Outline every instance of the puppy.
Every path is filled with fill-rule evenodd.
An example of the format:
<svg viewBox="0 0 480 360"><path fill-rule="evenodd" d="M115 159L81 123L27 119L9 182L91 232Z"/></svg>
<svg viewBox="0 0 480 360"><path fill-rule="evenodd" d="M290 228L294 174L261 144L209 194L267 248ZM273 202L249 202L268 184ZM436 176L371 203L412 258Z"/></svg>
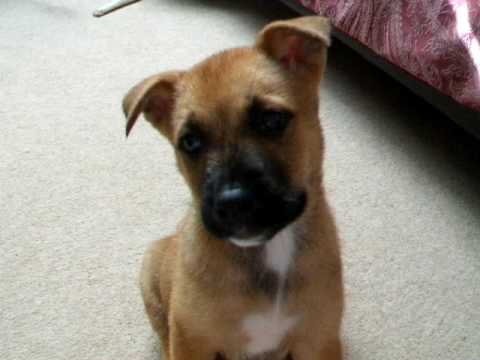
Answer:
<svg viewBox="0 0 480 360"><path fill-rule="evenodd" d="M253 47L231 49L212 56L188 70L161 73L146 79L131 89L124 99L123 106L127 119L127 136L141 113L174 147L178 167L191 191L192 205L176 233L153 244L144 257L141 286L145 307L152 325L163 343L163 359L175 360L252 359L336 360L343 358L339 334L343 304L342 272L338 237L322 183L323 139L318 117L319 103L319 87L325 68L330 29L328 21L321 17L303 17L291 20L272 22L260 32Z"/></svg>

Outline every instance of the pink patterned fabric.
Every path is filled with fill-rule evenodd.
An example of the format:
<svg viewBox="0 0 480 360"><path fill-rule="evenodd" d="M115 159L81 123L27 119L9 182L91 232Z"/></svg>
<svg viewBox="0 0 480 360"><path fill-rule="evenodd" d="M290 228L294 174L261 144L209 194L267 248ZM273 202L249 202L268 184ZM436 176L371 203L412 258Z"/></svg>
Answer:
<svg viewBox="0 0 480 360"><path fill-rule="evenodd" d="M298 0L302 5L318 14L329 17L336 28L369 48L379 55L467 107L480 111L480 0Z"/></svg>

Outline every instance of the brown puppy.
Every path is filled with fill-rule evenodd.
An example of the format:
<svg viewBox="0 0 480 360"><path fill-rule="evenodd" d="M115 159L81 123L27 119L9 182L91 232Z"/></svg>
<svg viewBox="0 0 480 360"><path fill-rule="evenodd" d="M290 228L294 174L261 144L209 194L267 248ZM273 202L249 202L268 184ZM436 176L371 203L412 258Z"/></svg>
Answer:
<svg viewBox="0 0 480 360"><path fill-rule="evenodd" d="M340 360L342 356L339 334L343 304L342 273L339 246L334 222L326 201L322 181L323 139L318 117L318 89L325 67L330 28L326 19L319 17L306 17L271 23L260 32L254 47L233 49L215 55L186 71L167 72L148 78L129 91L123 103L127 119L127 136L140 113L171 142L175 149L178 166L192 192L193 204L176 234L155 243L145 255L141 280L143 298L152 326L159 334L163 344L164 359L177 360L249 359Z"/></svg>

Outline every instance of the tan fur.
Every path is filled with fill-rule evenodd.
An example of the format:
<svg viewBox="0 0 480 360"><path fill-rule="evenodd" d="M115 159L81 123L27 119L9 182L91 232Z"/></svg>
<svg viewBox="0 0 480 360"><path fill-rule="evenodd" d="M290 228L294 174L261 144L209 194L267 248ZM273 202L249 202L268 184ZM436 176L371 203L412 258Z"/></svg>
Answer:
<svg viewBox="0 0 480 360"><path fill-rule="evenodd" d="M300 320L282 342L279 352L296 360L341 360L342 354L339 336L343 305L342 273L338 238L333 219L326 201L322 181L323 139L318 117L318 88L325 66L329 34L328 21L319 17L308 17L272 23L260 32L255 47L234 49L215 55L187 71L165 73L149 78L132 89L124 100L124 109L128 120L127 135L141 112L175 146L187 117L194 116L196 121L208 128L212 143L220 147L233 142L243 146L261 146L285 166L293 184L307 188L308 206L297 222L304 234L287 281L289 286L285 307L288 313L300 315ZM251 288L244 268L236 260L241 252L244 257L251 251L214 238L205 230L200 216L201 180L205 170L205 159L194 163L176 150L177 164L192 193L193 205L175 235L154 243L145 255L141 277L141 286L146 309L153 327L158 332L163 344L164 359L177 360L213 360L218 353L230 360L238 359L244 351L247 339L239 324L245 315L268 308L273 300ZM279 143L263 142L243 132L244 112L253 95L271 106L286 108L294 112L295 118L284 139ZM290 51L289 44L301 45L303 50L299 55ZM208 155L210 160L226 155L220 150ZM273 353L267 358L278 359Z"/></svg>

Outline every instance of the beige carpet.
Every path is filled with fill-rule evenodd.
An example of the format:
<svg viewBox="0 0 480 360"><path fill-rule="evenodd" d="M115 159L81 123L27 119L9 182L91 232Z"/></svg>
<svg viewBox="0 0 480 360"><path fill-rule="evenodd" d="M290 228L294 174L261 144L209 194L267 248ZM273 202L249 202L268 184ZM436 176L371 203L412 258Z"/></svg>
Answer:
<svg viewBox="0 0 480 360"><path fill-rule="evenodd" d="M144 315L136 281L141 255L148 243L172 231L188 200L186 189L175 170L172 153L166 142L141 121L126 142L120 104L124 92L140 78L158 71L190 65L217 50L251 43L256 31L271 18L290 15L273 1L232 1L183 0L148 0L102 19L94 19L89 13L105 1L51 0L1 0L0 5L0 94L1 98L0 183L0 360L112 359L157 359L159 346ZM480 360L480 145L435 111L337 42L332 48L327 78L322 91L322 114L327 140L326 182L344 242L348 312L344 326L347 359L356 360Z"/></svg>

